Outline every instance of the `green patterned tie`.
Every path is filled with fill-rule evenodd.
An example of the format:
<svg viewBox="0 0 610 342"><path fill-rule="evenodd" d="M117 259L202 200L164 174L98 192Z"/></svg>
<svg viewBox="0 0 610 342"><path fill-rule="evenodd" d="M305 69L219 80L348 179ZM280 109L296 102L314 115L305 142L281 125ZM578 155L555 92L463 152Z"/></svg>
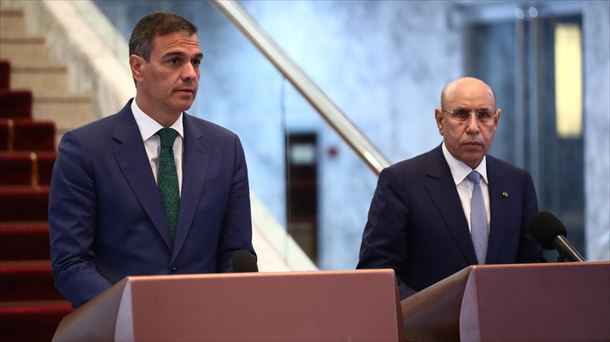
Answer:
<svg viewBox="0 0 610 342"><path fill-rule="evenodd" d="M178 215L180 198L179 195L179 186L174 156L173 149L173 144L178 132L170 128L163 128L156 133L160 138L159 168L158 169L158 187L163 205L165 210L166 217L171 235L175 236L176 227Z"/></svg>

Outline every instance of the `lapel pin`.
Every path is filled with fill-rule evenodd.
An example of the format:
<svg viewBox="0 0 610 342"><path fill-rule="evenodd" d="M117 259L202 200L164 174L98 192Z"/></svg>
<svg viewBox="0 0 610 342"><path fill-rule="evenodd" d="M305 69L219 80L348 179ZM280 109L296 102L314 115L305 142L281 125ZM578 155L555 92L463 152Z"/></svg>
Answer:
<svg viewBox="0 0 610 342"><path fill-rule="evenodd" d="M506 198L510 197L509 196L508 192L502 192L501 195L502 197Z"/></svg>

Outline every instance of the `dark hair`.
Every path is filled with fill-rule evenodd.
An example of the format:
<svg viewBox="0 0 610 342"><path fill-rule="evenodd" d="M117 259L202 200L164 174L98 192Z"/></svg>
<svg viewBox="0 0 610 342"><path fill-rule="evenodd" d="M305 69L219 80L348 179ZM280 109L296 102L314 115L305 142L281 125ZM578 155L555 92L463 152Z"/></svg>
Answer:
<svg viewBox="0 0 610 342"><path fill-rule="evenodd" d="M129 55L135 54L149 61L152 48L152 43L154 38L159 35L164 35L177 32L185 32L190 35L197 33L197 27L185 18L171 13L157 12L148 15L140 19L133 29L129 42Z"/></svg>

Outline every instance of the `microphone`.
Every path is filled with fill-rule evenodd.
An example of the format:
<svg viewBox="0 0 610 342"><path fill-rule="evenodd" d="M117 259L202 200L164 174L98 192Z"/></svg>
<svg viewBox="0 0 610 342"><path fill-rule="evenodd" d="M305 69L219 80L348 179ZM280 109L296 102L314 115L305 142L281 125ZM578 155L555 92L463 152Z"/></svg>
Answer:
<svg viewBox="0 0 610 342"><path fill-rule="evenodd" d="M559 252L560 258L564 260L582 262L586 261L582 255L577 250L566 238L567 234L566 229L559 219L549 212L539 212L530 222L530 235L546 250L550 250L555 249Z"/></svg>
<svg viewBox="0 0 610 342"><path fill-rule="evenodd" d="M232 260L233 272L258 272L256 257L247 250L239 250L233 253Z"/></svg>

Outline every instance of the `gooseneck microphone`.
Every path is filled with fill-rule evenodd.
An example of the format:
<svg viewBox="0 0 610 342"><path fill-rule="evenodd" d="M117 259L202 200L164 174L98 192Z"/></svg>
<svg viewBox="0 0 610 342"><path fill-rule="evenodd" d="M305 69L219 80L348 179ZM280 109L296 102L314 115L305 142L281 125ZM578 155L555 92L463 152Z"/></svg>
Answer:
<svg viewBox="0 0 610 342"><path fill-rule="evenodd" d="M566 238L567 234L566 229L559 219L549 212L540 212L530 221L530 234L544 249L549 250L555 249L559 252L560 258L564 260L582 262L586 261L582 255L578 251Z"/></svg>
<svg viewBox="0 0 610 342"><path fill-rule="evenodd" d="M234 252L232 258L232 264L234 272L258 272L257 262L256 257L246 250L239 250Z"/></svg>

